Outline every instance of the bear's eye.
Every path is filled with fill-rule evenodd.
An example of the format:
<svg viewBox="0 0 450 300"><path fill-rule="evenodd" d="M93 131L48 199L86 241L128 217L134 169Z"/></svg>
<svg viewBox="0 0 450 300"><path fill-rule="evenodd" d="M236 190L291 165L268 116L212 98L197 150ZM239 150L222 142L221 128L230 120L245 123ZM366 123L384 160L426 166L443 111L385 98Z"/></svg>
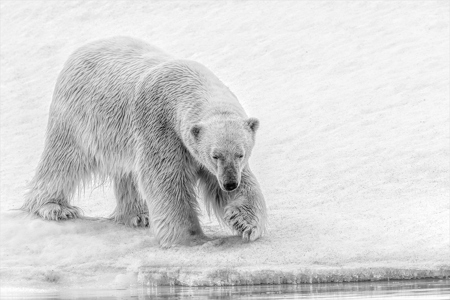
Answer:
<svg viewBox="0 0 450 300"><path fill-rule="evenodd" d="M219 155L214 155L211 157L215 160L218 160L220 158Z"/></svg>
<svg viewBox="0 0 450 300"><path fill-rule="evenodd" d="M237 156L240 160L241 159L245 156L242 154L237 154Z"/></svg>

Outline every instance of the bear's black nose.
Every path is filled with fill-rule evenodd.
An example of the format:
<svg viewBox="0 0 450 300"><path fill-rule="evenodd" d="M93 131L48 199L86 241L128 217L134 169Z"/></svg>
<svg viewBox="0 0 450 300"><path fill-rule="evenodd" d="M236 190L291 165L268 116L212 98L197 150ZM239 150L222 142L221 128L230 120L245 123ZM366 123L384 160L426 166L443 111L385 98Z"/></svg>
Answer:
<svg viewBox="0 0 450 300"><path fill-rule="evenodd" d="M230 191L231 191L237 188L237 186L238 186L236 182L228 182L224 184L224 186L225 190Z"/></svg>

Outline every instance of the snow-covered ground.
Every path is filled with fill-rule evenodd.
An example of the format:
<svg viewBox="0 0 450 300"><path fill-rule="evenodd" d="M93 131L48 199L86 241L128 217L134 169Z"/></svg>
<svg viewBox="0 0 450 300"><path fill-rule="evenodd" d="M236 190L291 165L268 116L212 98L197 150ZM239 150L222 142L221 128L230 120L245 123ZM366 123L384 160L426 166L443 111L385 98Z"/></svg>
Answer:
<svg viewBox="0 0 450 300"><path fill-rule="evenodd" d="M374 268L425 269L450 268L449 222L450 218L449 61L449 1L190 1L1 1L1 125L0 278L3 286L126 286L136 278L139 267L224 268L312 270ZM160 249L148 230L129 228L109 222L81 220L56 223L29 218L14 210L22 204L26 184L31 178L43 149L48 110L57 76L69 54L88 41L116 35L134 36L154 44L175 56L199 61L208 67L231 88L251 116L259 117L261 124L251 162L266 197L270 221L270 232L263 238L249 245L231 237L219 246ZM115 201L110 187L96 184L74 200L89 217L106 217L114 210ZM205 230L210 236L226 236L230 233L205 215L203 219Z"/></svg>

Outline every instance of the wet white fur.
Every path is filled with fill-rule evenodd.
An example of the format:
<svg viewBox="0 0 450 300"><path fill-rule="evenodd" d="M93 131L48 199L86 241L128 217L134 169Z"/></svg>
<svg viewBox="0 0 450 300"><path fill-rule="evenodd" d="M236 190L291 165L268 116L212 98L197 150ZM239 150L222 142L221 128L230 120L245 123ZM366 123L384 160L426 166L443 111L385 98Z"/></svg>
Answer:
<svg viewBox="0 0 450 300"><path fill-rule="evenodd" d="M236 98L223 83L205 67L195 62L174 59L160 50L141 41L125 37L118 37L91 43L75 51L69 58L60 74L55 88L49 116L45 148L22 209L46 219L56 220L80 217L80 210L69 203L80 184L89 184L95 176L112 178L117 202L113 217L118 222L136 226L145 226L149 223L162 246L177 244L200 244L206 241L198 220L197 190L210 210L215 212L216 216L247 240L254 240L262 235L265 229L266 217L265 202L257 182L248 165L248 158L254 143L257 120L248 118ZM218 183L218 176L207 151L216 145L226 149L232 147L245 149L246 157L234 166L239 169L240 186L232 192L223 192ZM202 123L202 132L197 140L192 134L192 127Z"/></svg>

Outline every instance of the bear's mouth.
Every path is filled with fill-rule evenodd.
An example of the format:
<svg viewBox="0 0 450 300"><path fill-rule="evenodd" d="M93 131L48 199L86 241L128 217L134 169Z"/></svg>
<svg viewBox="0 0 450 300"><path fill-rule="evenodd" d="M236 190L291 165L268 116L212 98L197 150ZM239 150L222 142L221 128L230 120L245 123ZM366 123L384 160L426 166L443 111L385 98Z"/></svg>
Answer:
<svg viewBox="0 0 450 300"><path fill-rule="evenodd" d="M235 190L239 187L239 183L236 181L227 181L223 182L223 183L219 181L219 185L222 190L226 192L231 192Z"/></svg>

